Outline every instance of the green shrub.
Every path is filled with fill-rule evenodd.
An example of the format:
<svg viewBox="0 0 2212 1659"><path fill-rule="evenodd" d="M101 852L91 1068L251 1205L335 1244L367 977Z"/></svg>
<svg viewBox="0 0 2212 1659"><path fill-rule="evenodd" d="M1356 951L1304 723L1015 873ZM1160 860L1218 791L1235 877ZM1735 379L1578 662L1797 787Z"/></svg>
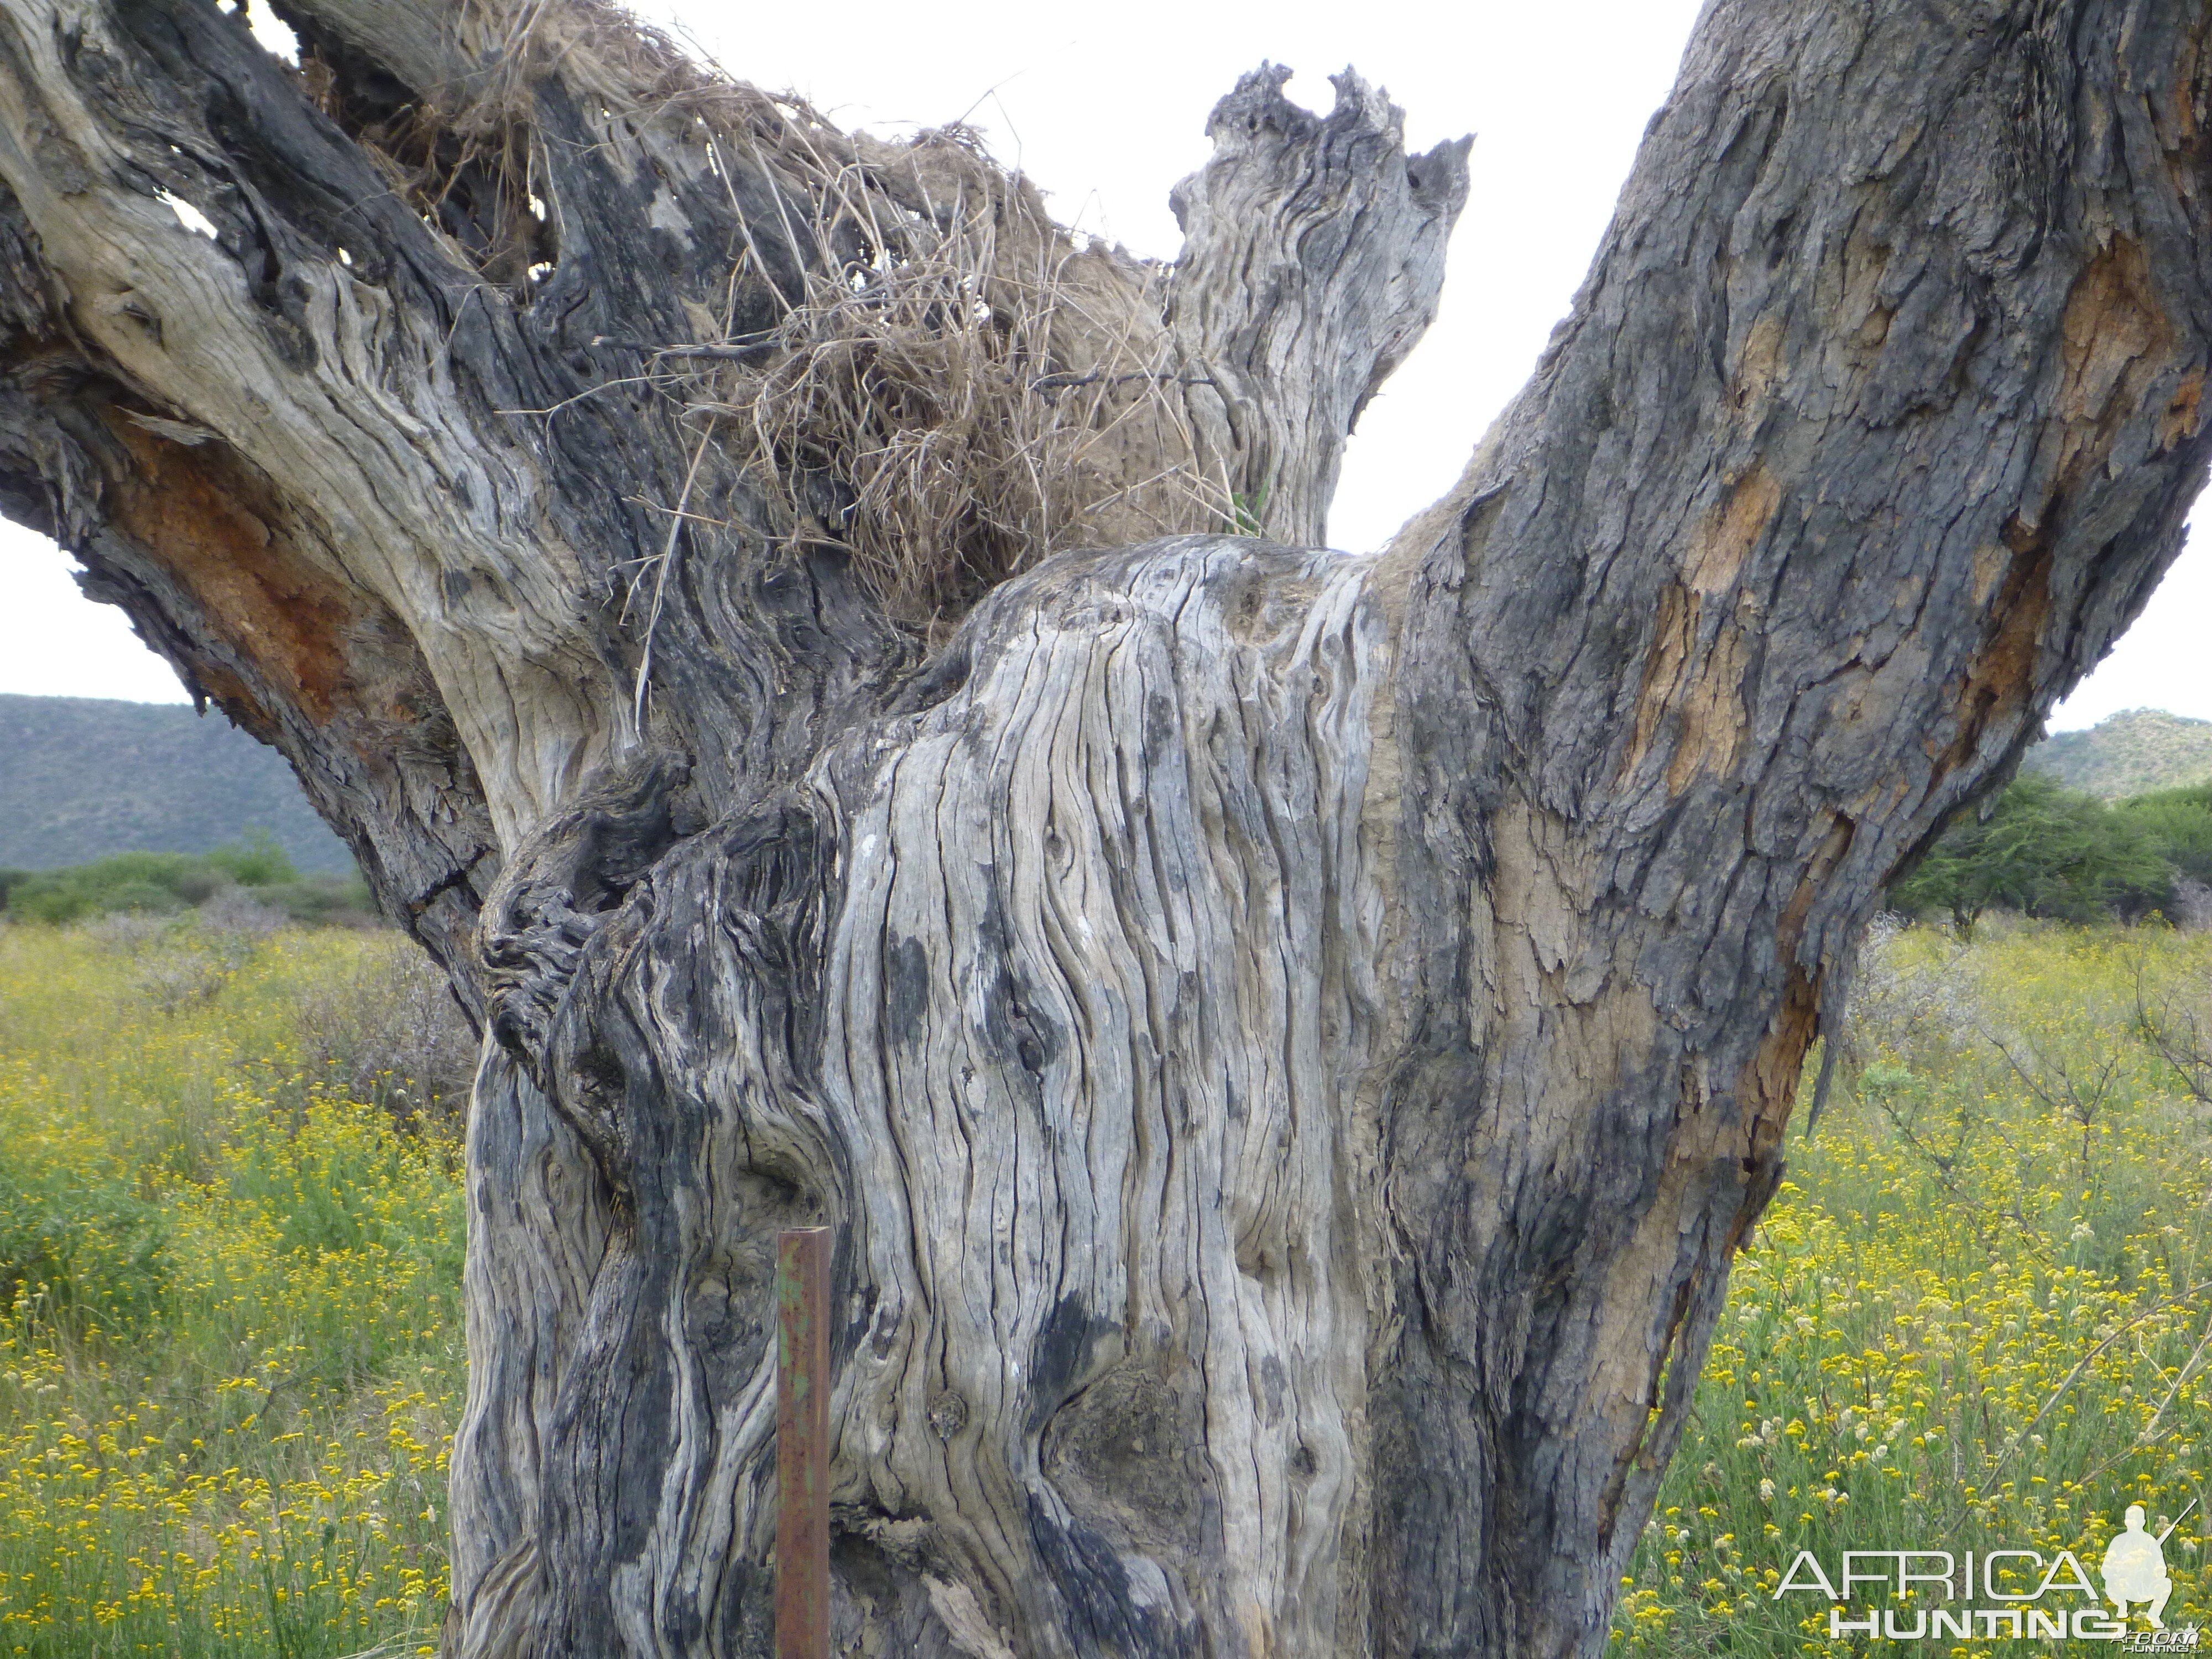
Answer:
<svg viewBox="0 0 2212 1659"><path fill-rule="evenodd" d="M374 902L365 883L357 877L320 876L255 889L256 898L279 909L289 921L306 925L362 924L374 919Z"/></svg>
<svg viewBox="0 0 2212 1659"><path fill-rule="evenodd" d="M2166 860L2179 875L2197 883L2212 885L2212 784L2144 793L2122 803L2118 811L2151 836Z"/></svg>
<svg viewBox="0 0 2212 1659"><path fill-rule="evenodd" d="M204 862L242 886L261 887L298 883L301 876L284 851L264 830L250 831L245 845L228 844L216 848L205 855Z"/></svg>
<svg viewBox="0 0 2212 1659"><path fill-rule="evenodd" d="M76 1333L96 1328L113 1334L142 1328L161 1310L169 1274L160 1211L113 1178L86 1180L82 1170L60 1170L18 1159L12 1144L0 1146L0 1307L35 1309L40 1316Z"/></svg>
<svg viewBox="0 0 2212 1659"><path fill-rule="evenodd" d="M1913 871L1892 888L1891 903L1910 914L1947 913L1962 933L1969 932L1982 912L1993 907L2043 919L2086 924L2113 915L2131 921L2172 902L2173 871L2151 825L2137 815L2112 808L2092 795L2065 788L2041 774L2017 779L2000 794L1986 818L1969 815L1952 823Z"/></svg>
<svg viewBox="0 0 2212 1659"><path fill-rule="evenodd" d="M98 914L118 912L172 914L188 905L187 890L195 885L193 878L205 873L203 863L185 854L133 853L65 869L34 872L11 886L7 894L7 913L16 919L58 924Z"/></svg>
<svg viewBox="0 0 2212 1659"><path fill-rule="evenodd" d="M250 892L257 902L290 921L305 924L364 924L374 919L374 901L360 877L301 876L285 853L265 832L255 832L245 844L220 846L204 855L164 853L126 853L80 866L40 872L0 871L0 913L15 921L58 925L107 914L172 915L207 903L223 893Z"/></svg>

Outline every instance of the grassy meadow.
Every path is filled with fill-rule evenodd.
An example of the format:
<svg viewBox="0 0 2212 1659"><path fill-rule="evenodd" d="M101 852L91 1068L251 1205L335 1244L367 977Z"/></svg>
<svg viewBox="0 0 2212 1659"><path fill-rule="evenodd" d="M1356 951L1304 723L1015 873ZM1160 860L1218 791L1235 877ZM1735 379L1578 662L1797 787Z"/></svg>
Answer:
<svg viewBox="0 0 2212 1659"><path fill-rule="evenodd" d="M447 1591L444 1469L465 1376L457 1303L464 1228L454 1107L470 1051L430 969L392 933L288 927L204 907L199 914L0 926L0 1655L337 1656L434 1652ZM2183 1514L2212 1470L2212 934L2014 921L1986 915L1965 945L1947 927L1877 928L1839 1061L1840 1085L1809 1136L1801 1103L1787 1182L1739 1264L1688 1431L1624 1587L1612 1648L1621 1655L1826 1655L1869 1651L1863 1637L1831 1643L1820 1598L1771 1595L1801 1547L1832 1565L1844 1548L2071 1549L2093 1571L2128 1502L2142 1503L2155 1529ZM2171 1626L2212 1617L2202 1507L2172 1534ZM1929 1646L1968 1659L2010 1643Z"/></svg>
<svg viewBox="0 0 2212 1659"><path fill-rule="evenodd" d="M1802 1548L1835 1575L1844 1549L2071 1550L2093 1577L2129 1504L2142 1504L2152 1533L2179 1520L2163 1553L2175 1589L2164 1616L2169 1627L2212 1620L2212 1520L2189 1504L2212 1488L2212 1126L2205 1103L2212 936L2154 927L2081 929L1984 920L1969 946L1939 928L1876 929L1851 1017L1840 1089L1808 1137L1804 1098L1790 1132L1789 1177L1737 1266L1688 1430L1623 1588L1612 1646L1618 1654L1844 1655L1883 1650L1996 1656L2017 1643L1830 1640L1825 1597L1772 1594ZM2002 1578L2023 1594L2038 1587L2024 1561Z"/></svg>
<svg viewBox="0 0 2212 1659"><path fill-rule="evenodd" d="M387 932L220 927L199 920L121 915L71 927L0 927L0 1656L312 1656L433 1651L447 1592L444 1469L465 1373L457 1304L464 1219L449 1094L461 1044L441 992L412 945Z"/></svg>

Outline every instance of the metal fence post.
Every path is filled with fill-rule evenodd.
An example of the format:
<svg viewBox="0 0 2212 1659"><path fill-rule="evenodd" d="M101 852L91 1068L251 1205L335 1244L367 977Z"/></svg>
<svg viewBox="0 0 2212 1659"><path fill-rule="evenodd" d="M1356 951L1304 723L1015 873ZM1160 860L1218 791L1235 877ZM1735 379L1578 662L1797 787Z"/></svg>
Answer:
<svg viewBox="0 0 2212 1659"><path fill-rule="evenodd" d="M828 1437L830 1230L810 1227L779 1232L775 1294L777 1317L777 1463L779 1490L776 1536L775 1638L777 1659L830 1659Z"/></svg>

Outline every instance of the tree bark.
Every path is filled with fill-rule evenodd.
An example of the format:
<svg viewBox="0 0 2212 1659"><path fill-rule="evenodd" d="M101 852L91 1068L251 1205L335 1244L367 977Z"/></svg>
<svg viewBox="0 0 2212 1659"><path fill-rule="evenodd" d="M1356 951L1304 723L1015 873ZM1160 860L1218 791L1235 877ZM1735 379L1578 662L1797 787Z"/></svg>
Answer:
<svg viewBox="0 0 2212 1659"><path fill-rule="evenodd" d="M453 1655L765 1654L771 1637L773 1237L785 1225L836 1231L832 1559L841 1652L1595 1655L1744 1238L1774 1188L1802 1066L1886 884L2009 766L2172 561L2212 447L2201 404L2212 322L2212 8L2200 0L1714 0L1568 321L1454 492L1371 557L1314 551L1350 422L1432 316L1465 150L1405 157L1388 103L1348 76L1328 117L1294 110L1263 70L1215 111L1213 163L1177 190L1188 246L1169 270L1076 243L957 133L885 147L703 74L611 11L302 0L298 74L200 0L0 0L0 507L61 539L201 696L286 752L394 915L437 954L487 1034L468 1139L470 1405L454 1451Z"/></svg>

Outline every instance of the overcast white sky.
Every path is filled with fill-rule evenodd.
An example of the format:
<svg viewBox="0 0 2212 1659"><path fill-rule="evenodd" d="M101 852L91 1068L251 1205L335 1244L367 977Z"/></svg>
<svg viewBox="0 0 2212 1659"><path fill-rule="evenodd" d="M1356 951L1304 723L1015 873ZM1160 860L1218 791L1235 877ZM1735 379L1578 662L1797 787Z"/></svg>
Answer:
<svg viewBox="0 0 2212 1659"><path fill-rule="evenodd" d="M1165 200L1171 183L1204 161L1206 112L1243 71L1267 58L1297 69L1290 95L1324 109L1333 95L1325 76L1352 63L1405 107L1413 145L1474 132L1472 198L1454 243L1440 322L1367 411L1352 446L1330 531L1337 546L1370 548L1449 483L1485 426L1522 380L1585 269L1646 120L1666 94L1698 7L1695 0L1593 0L1553 8L1492 0L1226 5L1217 0L1136 0L1048 15L1045 5L961 10L860 0L836 9L737 7L700 0L648 0L640 12L689 34L735 75L806 95L843 125L891 132L966 118L1048 190L1060 215L1147 255L1172 256L1179 240ZM70 561L40 538L0 526L0 690L175 701L183 696L168 669L139 645L116 610L85 602L69 580ZM2212 607L2212 557L2193 547L2170 576L2145 618L2052 721L2057 729L2088 725L2118 709L2147 705L2212 720L2212 675L2193 627Z"/></svg>

